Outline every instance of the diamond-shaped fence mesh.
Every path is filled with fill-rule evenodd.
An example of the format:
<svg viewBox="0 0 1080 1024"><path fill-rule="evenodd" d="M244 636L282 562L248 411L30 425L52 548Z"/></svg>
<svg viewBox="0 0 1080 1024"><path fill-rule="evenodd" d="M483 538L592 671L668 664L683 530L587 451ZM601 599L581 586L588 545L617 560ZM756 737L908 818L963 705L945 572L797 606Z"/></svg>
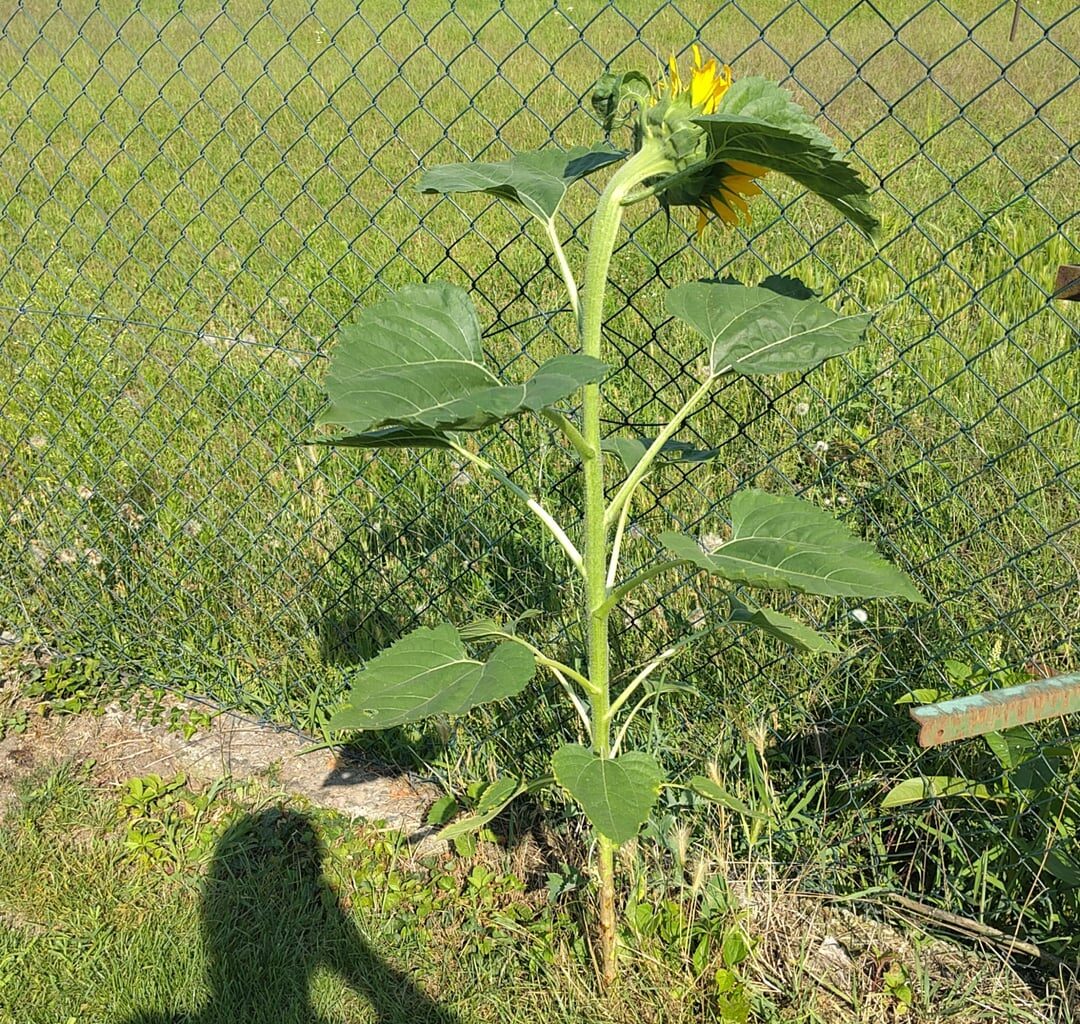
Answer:
<svg viewBox="0 0 1080 1024"><path fill-rule="evenodd" d="M1056 267L1078 260L1080 14L1071 1L879 0L478 4L433 0L148 6L125 0L18 4L0 23L0 232L2 576L0 622L143 678L310 730L342 694L351 669L416 622L540 608L539 631L573 658L577 643L554 551L500 494L441 456L351 456L309 444L327 337L386 288L434 275L474 286L492 357L512 375L558 348L568 316L543 238L497 202L422 198L413 187L419 166L597 137L581 99L606 66L648 68L697 39L741 74L781 79L872 181L885 233L878 249L858 239L824 207L774 179L747 230L694 237L658 212L632 216L614 262L609 427L646 431L677 406L699 354L662 314L661 285L713 274L794 273L844 307L875 311L872 344L803 378L731 383L686 429L685 438L723 449L715 464L657 475L638 510L626 557L644 565L662 523L717 531L730 492L747 483L804 494L834 509L917 577L930 608L802 606L847 642L845 657L795 659L745 637L714 641L679 667L703 691L703 704L677 706L649 726L674 768L708 756L733 791L745 792L744 734L756 734L772 772L771 855L801 862L810 882L839 889L899 890L1005 929L1061 944L1076 940L1078 751L1065 721L919 755L901 700L916 689L953 695L1074 669L1080 553L1080 370L1076 313L1052 296ZM545 695L465 720L454 748L471 769L523 762L571 724ZM616 629L616 658L628 667L708 616L720 596L687 579L630 609ZM548 488L564 513L579 501L571 463L540 429L518 425L490 442L505 467ZM882 806L898 782L948 778L946 797ZM584 194L567 204L569 255L579 262L588 204Z"/></svg>

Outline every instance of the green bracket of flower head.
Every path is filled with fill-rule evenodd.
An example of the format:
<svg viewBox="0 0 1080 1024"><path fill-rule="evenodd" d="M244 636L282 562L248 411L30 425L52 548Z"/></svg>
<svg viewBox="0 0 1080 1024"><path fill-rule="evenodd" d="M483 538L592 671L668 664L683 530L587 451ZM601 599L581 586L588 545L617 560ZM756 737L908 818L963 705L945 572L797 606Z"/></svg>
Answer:
<svg viewBox="0 0 1080 1024"><path fill-rule="evenodd" d="M541 150L519 153L507 160L499 162L474 162L439 165L425 172L420 179L419 190L424 194L483 193L498 197L519 205L543 222L552 221L570 186L575 182L625 157L625 153L606 145L598 145L591 148L576 147L566 151L553 147Z"/></svg>
<svg viewBox="0 0 1080 1024"><path fill-rule="evenodd" d="M609 132L623 126L635 117L637 110L646 106L652 94L652 84L644 74L634 69L618 74L608 72L601 76L592 89L590 100L591 104L605 131Z"/></svg>

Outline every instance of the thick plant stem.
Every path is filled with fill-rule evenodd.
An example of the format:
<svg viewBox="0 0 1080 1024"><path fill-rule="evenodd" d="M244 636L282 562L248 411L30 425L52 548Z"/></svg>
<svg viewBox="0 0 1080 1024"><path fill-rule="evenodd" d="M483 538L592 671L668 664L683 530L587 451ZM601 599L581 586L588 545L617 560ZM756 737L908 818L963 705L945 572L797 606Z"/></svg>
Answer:
<svg viewBox="0 0 1080 1024"><path fill-rule="evenodd" d="M608 626L610 609L607 605L608 525L605 520L605 494L603 456L601 452L601 394L599 384L589 384L583 389L582 432L586 454L583 458L585 511L583 564L585 577L589 691L591 710L593 752L604 759L611 756L610 670ZM602 334L604 302L608 271L622 216L622 200L638 183L668 168L659 153L643 150L634 156L613 175L600 199L593 220L581 308L581 352L598 359L602 357ZM614 904L614 844L604 836L599 837L600 980L607 989L616 978L616 924Z"/></svg>
<svg viewBox="0 0 1080 1024"><path fill-rule="evenodd" d="M599 936L602 956L601 963L601 984L607 990L616 982L617 971L616 951L617 929L614 895L614 844L604 836L600 836L598 847L598 871L600 884L599 901Z"/></svg>

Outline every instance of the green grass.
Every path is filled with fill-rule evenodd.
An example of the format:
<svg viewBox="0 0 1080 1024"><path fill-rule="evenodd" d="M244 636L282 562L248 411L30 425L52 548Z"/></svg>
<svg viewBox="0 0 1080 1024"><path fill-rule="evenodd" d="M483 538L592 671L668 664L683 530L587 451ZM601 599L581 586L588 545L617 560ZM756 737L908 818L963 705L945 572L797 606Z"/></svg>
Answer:
<svg viewBox="0 0 1080 1024"><path fill-rule="evenodd" d="M574 870L561 866L568 885L558 901L548 897L536 852L485 844L478 857L412 856L376 824L349 823L238 780L195 789L182 781L141 775L107 787L95 779L92 765L66 763L23 781L20 797L0 818L0 1021L21 1024L85 1021L89 1024L259 1024L322 1021L439 1024L503 1021L680 1022L722 1020L726 996L713 976L728 961L759 1022L877 1022L900 1010L900 999L881 985L879 961L898 966L913 989L907 999L918 1020L1041 1022L1072 1019L1055 985L1041 997L991 958L811 904L781 879L764 899L720 878L698 847L679 846L676 829L660 820L627 863L633 882L622 936L624 980L607 1000L595 997L585 947L577 933L580 893L574 894ZM814 935L838 927L852 956L853 983L847 993L813 976ZM736 954L724 939L735 930L744 937Z"/></svg>
<svg viewBox="0 0 1080 1024"><path fill-rule="evenodd" d="M819 885L904 884L928 848L876 803L894 781L912 773L916 750L894 700L910 686L940 684L944 658L992 666L1073 668L1080 452L1075 312L1046 298L1058 263L1079 261L1071 141L1080 135L1080 114L1064 93L1076 78L1080 19L1068 0L1043 0L1010 43L1011 3L989 14L973 0L943 6L812 4L816 17L777 1L753 5L763 34L734 9L692 1L673 8L522 5L390 3L292 5L26 4L7 19L0 45L0 114L10 133L0 153L1 502L10 510L0 537L0 618L137 673L317 731L352 667L416 621L543 608L542 632L576 656L558 552L501 496L437 456L366 458L306 446L328 333L383 289L436 272L462 284L473 278L494 359L507 366L558 351L568 320L540 238L497 204L432 202L412 190L420 164L596 136L580 101L609 54L625 67L701 40L742 74L795 75L795 91L843 135L874 181L885 233L878 251L838 226L831 212L777 182L746 235L716 232L687 247L682 222L638 214L614 264L612 425L656 423L673 404L697 355L689 336L662 325L661 286L710 273L796 272L836 301L876 310L876 334L864 349L805 378L729 386L688 430L725 453L675 494L676 473L660 479L639 523L647 532L675 520L714 529L729 491L747 481L825 500L916 574L934 609L906 622L899 607L874 607L866 630L824 605L805 604L810 615L834 623L853 651L845 661L780 659L768 646L721 639L681 669L704 689L712 714L677 708L649 726L673 768L718 752L738 777L743 732L763 720L776 734L778 767L795 793L827 783L780 852L796 857L806 830L825 828L844 855L819 865ZM435 759L453 781L537 756L535 736L559 729L559 712L545 701L471 716L450 754L438 754L437 734L416 732L365 741ZM718 594L670 584L622 625L617 659L629 666L713 605ZM522 478L553 486L558 511L576 507L569 459L538 427L524 424L491 443ZM994 816L984 813L984 833L954 820L955 859L968 867L1001 840ZM1013 923L1013 899L934 884L949 905ZM566 209L579 243L588 202L582 193ZM653 549L634 539L627 561L642 564ZM1040 912L1037 927L1056 935L1058 919Z"/></svg>

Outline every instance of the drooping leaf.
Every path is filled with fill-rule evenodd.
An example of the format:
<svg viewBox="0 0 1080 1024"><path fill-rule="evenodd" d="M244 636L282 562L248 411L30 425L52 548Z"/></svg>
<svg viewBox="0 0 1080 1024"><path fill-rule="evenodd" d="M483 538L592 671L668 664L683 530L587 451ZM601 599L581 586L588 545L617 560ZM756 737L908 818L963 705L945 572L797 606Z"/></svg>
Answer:
<svg viewBox="0 0 1080 1024"><path fill-rule="evenodd" d="M881 805L882 809L890 809L933 798L956 796L988 799L992 796L985 785L974 783L962 777L938 776L930 776L923 778L909 778L895 785L883 799Z"/></svg>
<svg viewBox="0 0 1080 1024"><path fill-rule="evenodd" d="M708 554L691 537L671 532L661 534L660 541L671 554L731 581L772 589L791 590L825 596L869 597L900 596L919 604L926 604L907 576L883 559L871 545L860 539L828 513L799 498L775 495L753 489L739 492L731 501L732 530L730 539Z"/></svg>
<svg viewBox="0 0 1080 1024"><path fill-rule="evenodd" d="M423 173L418 189L425 194L470 193L486 193L519 204L544 222L554 217L570 185L593 172L624 158L626 154L604 144L592 148L578 147L565 151L553 147L541 150L518 153L506 161L456 163L437 166Z"/></svg>
<svg viewBox="0 0 1080 1024"><path fill-rule="evenodd" d="M463 639L476 641L500 639L509 636L517 635L519 624L532 619L542 617L543 613L540 609L527 609L515 617L504 620L488 617L475 620L459 628L459 633Z"/></svg>
<svg viewBox="0 0 1080 1024"><path fill-rule="evenodd" d="M525 783L521 779L510 777L500 779L489 784L484 790L472 811L444 828L439 832L439 838L449 842L458 837L477 831L489 823L516 797L525 790Z"/></svg>
<svg viewBox="0 0 1080 1024"><path fill-rule="evenodd" d="M664 778L662 769L652 756L639 752L626 753L614 758L602 758L577 743L560 747L553 756L552 763L556 780L581 806L590 822L597 831L615 843L622 843L632 839L649 816Z"/></svg>
<svg viewBox="0 0 1080 1024"><path fill-rule="evenodd" d="M668 695L700 697L701 693L699 689L689 684L682 682L661 681L650 678L641 685L646 693L653 695Z"/></svg>
<svg viewBox="0 0 1080 1024"><path fill-rule="evenodd" d="M506 642L498 645L484 662L469 658L457 630L452 625L444 624L434 628L422 627L403 637L368 663L355 678L349 697L349 706L336 713L329 722L330 729L372 730L388 728L439 714L460 715L479 704L516 695L535 675L535 658L518 643Z"/></svg>
<svg viewBox="0 0 1080 1024"><path fill-rule="evenodd" d="M729 599L731 606L730 621L734 623L750 625L768 634L797 649L811 653L838 653L840 649L830 638L792 617L773 609L761 608L752 609L729 594Z"/></svg>
<svg viewBox="0 0 1080 1024"><path fill-rule="evenodd" d="M903 695L893 702L897 705L914 704L912 703L925 704L934 703L943 697L942 691L930 688L917 688Z"/></svg>
<svg viewBox="0 0 1080 1024"><path fill-rule="evenodd" d="M1074 854L1064 851L1058 846L1045 851L1042 855L1037 855L1031 858L1035 866L1043 866L1046 871L1059 881L1070 887L1080 887L1080 858Z"/></svg>
<svg viewBox="0 0 1080 1024"><path fill-rule="evenodd" d="M1017 726L984 735L983 739L997 758L1002 768L1010 773L1036 756L1046 756L1040 752L1039 744L1026 726Z"/></svg>
<svg viewBox="0 0 1080 1024"><path fill-rule="evenodd" d="M742 801L729 793L713 780L704 776L694 776L689 783L691 789L706 800L724 807L742 816L762 820L766 819L767 815L753 810Z"/></svg>
<svg viewBox="0 0 1080 1024"><path fill-rule="evenodd" d="M870 318L866 315L842 316L813 298L796 298L781 294L769 287L748 287L732 284L691 282L669 290L665 299L667 311L687 324L703 336L708 344L711 373L718 375L723 373L758 374L806 371L827 359L850 350L862 343Z"/></svg>
<svg viewBox="0 0 1080 1024"><path fill-rule="evenodd" d="M444 825L458 813L459 806L456 798L451 795L444 795L435 802L428 812L425 823L432 826Z"/></svg>
<svg viewBox="0 0 1080 1024"><path fill-rule="evenodd" d="M394 426L358 434L341 434L315 439L315 443L337 446L375 449L382 448L432 448L451 449L450 438L443 432L425 428Z"/></svg>
<svg viewBox="0 0 1080 1024"><path fill-rule="evenodd" d="M361 447L381 447L416 443L422 446L446 447L445 431L473 431L526 411L538 411L569 396L584 384L602 378L607 367L596 359L576 353L548 359L524 384L505 384L484 365L480 327L474 306L463 290L444 282L404 286L385 300L365 309L356 323L344 329L332 353L324 383L329 403L319 422L336 425L342 433L328 442Z"/></svg>
<svg viewBox="0 0 1080 1024"><path fill-rule="evenodd" d="M873 235L880 226L867 201L868 188L848 162L840 155L829 138L816 127L810 115L792 100L788 91L760 76L737 79L724 95L714 114L695 119L710 134L711 158L718 161L736 160L760 166L786 175L831 204L867 235Z"/></svg>
<svg viewBox="0 0 1080 1024"><path fill-rule="evenodd" d="M651 439L610 436L601 442L601 449L618 457L628 473L632 471L644 456L652 443ZM702 450L687 442L672 440L668 440L663 446L652 467L658 464L700 463L712 460L721 452L719 448Z"/></svg>

